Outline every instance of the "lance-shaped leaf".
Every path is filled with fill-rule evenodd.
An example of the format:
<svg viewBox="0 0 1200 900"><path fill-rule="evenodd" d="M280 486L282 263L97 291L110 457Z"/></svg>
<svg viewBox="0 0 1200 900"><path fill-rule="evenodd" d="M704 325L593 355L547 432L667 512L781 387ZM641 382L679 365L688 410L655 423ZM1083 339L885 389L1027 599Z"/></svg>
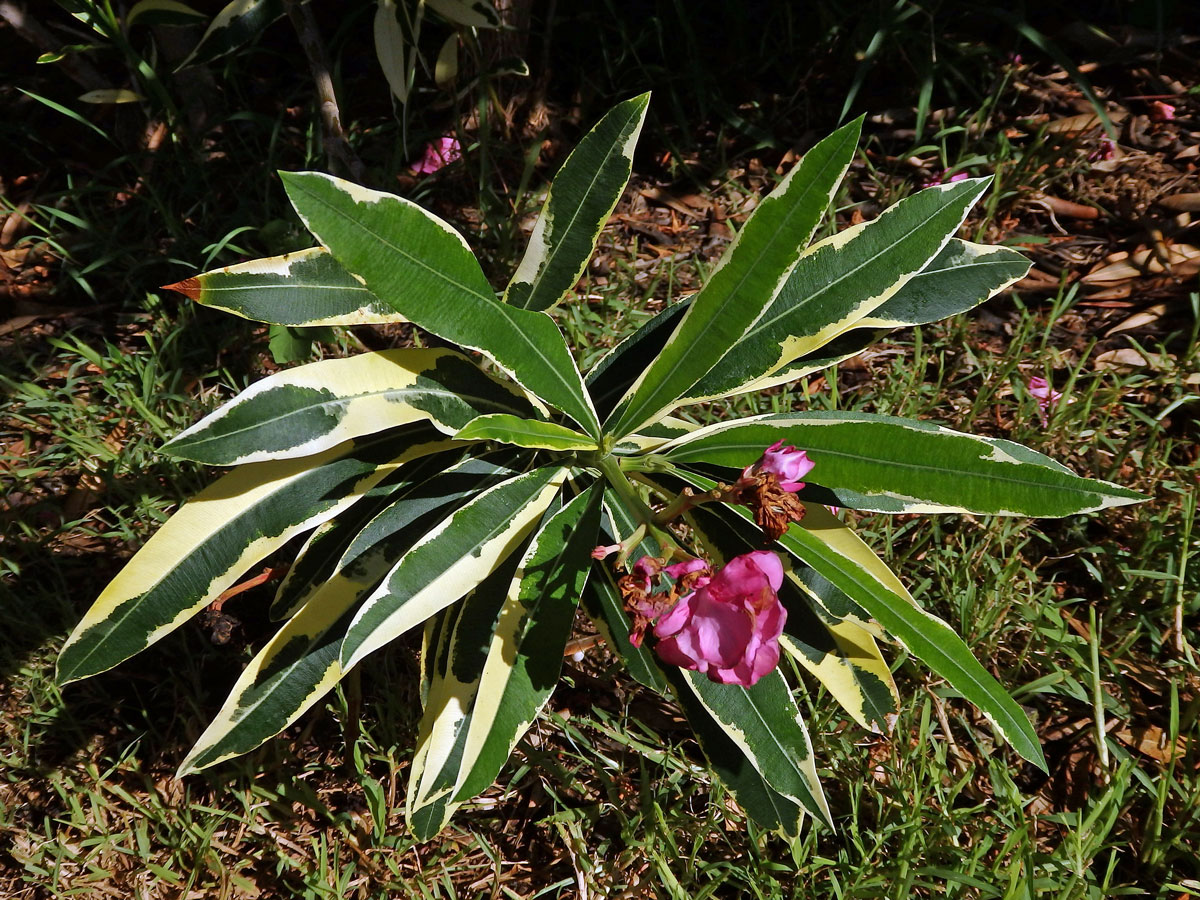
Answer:
<svg viewBox="0 0 1200 900"><path fill-rule="evenodd" d="M652 360L612 412L605 430L620 437L661 416L703 376L761 315L788 279L802 248L809 242L835 192L852 157L861 127L861 119L843 127L811 149L754 211L700 292L696 295L663 351Z"/></svg>
<svg viewBox="0 0 1200 900"><path fill-rule="evenodd" d="M876 219L848 229L815 244L804 252L791 271L791 276L765 312L740 338L729 342L723 358L686 393L687 402L735 394L792 361L816 349L885 303L940 252L962 223L968 211L991 181L984 177L928 188L888 208Z"/></svg>
<svg viewBox="0 0 1200 900"><path fill-rule="evenodd" d="M269 25L285 13L284 0L231 0L214 18L193 50L178 67L176 72L189 66L210 62L236 50L253 39Z"/></svg>
<svg viewBox="0 0 1200 900"><path fill-rule="evenodd" d="M343 326L405 322L404 317L374 296L363 284L347 271L323 248L318 247L274 257L250 261L206 272L165 287L183 294L195 302L254 321L287 326Z"/></svg>
<svg viewBox="0 0 1200 900"><path fill-rule="evenodd" d="M471 459L427 479L423 467L413 471L413 482L397 488L397 496L360 532L329 575L310 596L308 600L243 671L216 717L181 764L180 774L197 771L251 750L286 728L330 690L346 674L340 663L340 644L361 603L387 573L392 561L479 491L512 475L512 470L497 460Z"/></svg>
<svg viewBox="0 0 1200 900"><path fill-rule="evenodd" d="M449 21L468 27L494 29L501 26L501 19L493 4L487 0L427 0L429 6Z"/></svg>
<svg viewBox="0 0 1200 900"><path fill-rule="evenodd" d="M533 540L521 556L514 554L515 570L505 564L463 602L446 665L433 673L410 783L406 815L419 839L429 839L445 824L455 807L491 785L518 740L532 724L557 682L579 595L587 575L599 521L600 485L595 486L552 515L549 510Z"/></svg>
<svg viewBox="0 0 1200 900"><path fill-rule="evenodd" d="M955 238L933 260L887 301L821 347L802 356L746 388L744 392L755 392L791 382L860 353L893 329L935 322L970 310L1009 287L1026 275L1031 264L1024 256L1008 248L963 241Z"/></svg>
<svg viewBox="0 0 1200 900"><path fill-rule="evenodd" d="M585 450L597 450L597 443L589 437L555 423L540 421L502 413L479 415L455 434L456 439L467 441L490 440L526 448L546 449L560 451Z"/></svg>
<svg viewBox="0 0 1200 900"><path fill-rule="evenodd" d="M363 500L316 528L305 542L277 589L269 611L272 620L279 621L289 618L333 577L346 553L370 522L384 510L393 505L415 485L436 474L455 470L461 459L461 449L444 453L432 454L402 467L366 493ZM455 486L447 483L442 486L451 500L458 496Z"/></svg>
<svg viewBox="0 0 1200 900"><path fill-rule="evenodd" d="M794 577L788 577L781 586L778 596L788 613L781 645L805 668L826 686L830 693L860 725L878 731L885 731L898 709L899 696L889 669L870 633L853 622L837 620L818 604L813 604ZM720 564L737 555L762 549L763 535L746 520L722 507L700 506L693 510L690 521L709 558ZM828 516L823 508L815 507Z"/></svg>
<svg viewBox="0 0 1200 900"><path fill-rule="evenodd" d="M779 670L775 669L750 687L713 683L703 674L692 671L682 672L687 686L772 789L832 827L832 818L818 778L810 739L803 719L787 684Z"/></svg>
<svg viewBox="0 0 1200 900"><path fill-rule="evenodd" d="M348 508L399 465L417 457L449 448L451 442L429 427L419 427L402 436L387 433L336 447L314 457L241 467L223 477L181 508L144 546L105 589L70 636L59 657L57 678L61 684L109 669L163 637L216 598L248 568L290 540Z"/></svg>
<svg viewBox="0 0 1200 900"><path fill-rule="evenodd" d="M659 312L602 356L587 373L585 382L599 415L604 418L614 409L618 401L630 388L644 369L647 361L659 356L690 304L690 300L672 304Z"/></svg>
<svg viewBox="0 0 1200 900"><path fill-rule="evenodd" d="M557 683L576 608L590 570L590 554L597 542L603 484L597 483L571 501L544 524L521 561L518 571L511 583L489 644L464 753L471 763L458 786L457 798L464 801L487 788L495 779L512 750L545 705Z"/></svg>
<svg viewBox="0 0 1200 900"><path fill-rule="evenodd" d="M560 331L547 315L499 303L465 240L450 225L407 200L329 176L311 173L280 173L293 205L309 229L345 268L362 278L366 287L415 324L461 346L483 352L527 390L566 413L595 437L599 432L598 422L578 371Z"/></svg>
<svg viewBox="0 0 1200 900"><path fill-rule="evenodd" d="M804 816L804 808L775 790L751 762L744 750L705 706L690 687L685 671L673 668L667 673L674 694L710 765L742 809L761 827L778 831L789 837L798 837Z"/></svg>
<svg viewBox="0 0 1200 900"><path fill-rule="evenodd" d="M648 92L618 104L601 119L568 156L555 177L531 235L528 247L505 292L504 300L515 306L533 310L546 310L555 306L574 288L593 252L597 238L620 198L631 174L634 149L643 124L649 100Z"/></svg>
<svg viewBox="0 0 1200 900"><path fill-rule="evenodd" d="M521 475L483 492L431 532L405 554L361 608L343 640L341 655L343 667L347 668L475 588L529 533L561 486L566 473L565 468L549 466Z"/></svg>
<svg viewBox="0 0 1200 900"><path fill-rule="evenodd" d="M439 430L451 435L479 416L495 413L530 415L533 411L523 396L512 387L488 376L466 357L450 349L397 349L315 362L287 369L258 381L228 403L167 443L163 449L171 455L215 465L230 465L310 455L348 439L384 429L426 420Z"/></svg>
<svg viewBox="0 0 1200 900"><path fill-rule="evenodd" d="M708 426L656 450L676 463L700 463L741 468L755 462L766 447L778 440L805 450L816 465L823 495L810 498L850 508L893 513L959 512L1040 517L1058 517L1144 501L1144 496L1105 481L1082 478L1048 457L1010 441L964 434L927 422L863 413L833 411L760 416Z"/></svg>

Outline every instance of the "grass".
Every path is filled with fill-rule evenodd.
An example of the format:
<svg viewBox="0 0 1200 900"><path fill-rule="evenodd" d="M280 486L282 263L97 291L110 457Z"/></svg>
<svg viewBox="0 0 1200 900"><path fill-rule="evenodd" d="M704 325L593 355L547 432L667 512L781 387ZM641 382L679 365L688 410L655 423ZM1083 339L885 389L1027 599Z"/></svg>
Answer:
<svg viewBox="0 0 1200 900"><path fill-rule="evenodd" d="M793 843L757 830L707 772L676 710L629 682L600 647L569 667L564 682L491 791L465 807L438 841L416 846L402 823L404 787L418 718L414 645L402 642L364 665L361 703L350 689L256 752L180 782L172 774L265 630L263 589L237 598L235 640L214 645L212 623L189 626L114 673L60 690L51 682L56 647L124 558L209 475L158 456L155 447L269 367L265 333L152 289L203 267L286 249L296 233L269 170L321 164L305 84L279 72L283 36L228 64L229 107L211 128L210 158L194 143L168 140L156 154L123 145L86 173L70 147L95 133L5 89L1 102L33 117L21 165L46 180L22 215L30 225L15 241L51 267L38 302L84 309L7 336L0 371L0 467L4 478L0 586L0 892L15 898L128 896L149 898L604 897L1056 898L1200 896L1199 674L1196 655L1197 588L1195 373L1198 367L1196 294L1175 290L1170 315L1133 338L1166 360L1159 368L1100 369L1096 358L1128 338L1087 338L1115 323L1071 286L1050 297L1021 293L995 299L974 316L896 334L857 364L731 406L739 411L845 407L939 420L966 431L1013 438L1082 472L1146 491L1148 504L1059 521L863 515L856 524L928 608L946 618L1037 720L1052 771L1043 777L996 743L986 722L915 661L889 650L906 703L889 738L849 724L819 686L795 678L838 830L809 827ZM938 169L996 170L999 188L973 229L992 240L1005 214L1020 218L1016 233L1057 234L1015 203L1027 190L1069 190L1090 147L1007 136L1004 128L1030 109L1005 74L961 92L961 117L900 137L879 128L855 168L842 217L913 191L922 176L898 161L916 152ZM810 118L835 117L853 75L818 70L812 83L841 85L831 111L810 112L799 94L742 109L711 93L703 129L693 71L673 72L648 145L672 158L638 158L637 177L672 176L685 192L702 188L732 216L772 181L770 167ZM561 322L589 361L663 305L697 288L725 245L720 235L635 203L632 217L675 243L619 225L602 242L605 271L589 270L582 302L564 309ZM653 45L615 39L597 94L660 72ZM354 140L376 172L398 172L395 124L366 108ZM478 175L447 173L414 189L468 218ZM530 146L491 141L492 162L509 185L522 181ZM1047 373L1066 395L1042 426L1026 379ZM44 71L18 73L37 91L71 104L70 91ZM804 27L784 20L775 30L738 33L747 48L768 33L794 48ZM504 234L482 235L496 272L509 265ZM114 143L130 122L105 111L91 117ZM671 13L663 7L644 41L664 41ZM874 57L859 96L879 99ZM929 100L908 104L932 109L949 82L934 81ZM437 133L437 110L413 128Z"/></svg>

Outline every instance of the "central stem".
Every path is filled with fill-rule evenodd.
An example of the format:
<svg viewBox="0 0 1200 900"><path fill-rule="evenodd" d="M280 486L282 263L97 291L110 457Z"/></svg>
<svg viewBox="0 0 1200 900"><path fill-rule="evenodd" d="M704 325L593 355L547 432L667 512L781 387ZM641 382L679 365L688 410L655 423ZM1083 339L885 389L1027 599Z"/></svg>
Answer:
<svg viewBox="0 0 1200 900"><path fill-rule="evenodd" d="M677 555L681 551L677 543L667 530L661 527L654 512L643 499L621 468L616 457L606 456L595 462L608 483L627 506L640 520L646 531L658 544L662 555L669 557Z"/></svg>

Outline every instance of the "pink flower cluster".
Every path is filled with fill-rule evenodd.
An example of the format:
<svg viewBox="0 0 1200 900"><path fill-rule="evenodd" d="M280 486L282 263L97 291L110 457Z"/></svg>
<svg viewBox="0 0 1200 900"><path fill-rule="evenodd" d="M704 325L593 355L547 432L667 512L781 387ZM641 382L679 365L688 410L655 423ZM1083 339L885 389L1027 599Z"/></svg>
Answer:
<svg viewBox="0 0 1200 900"><path fill-rule="evenodd" d="M665 662L701 672L714 682L751 686L777 666L780 657L779 640L786 618L786 611L778 599L777 592L782 583L783 569L779 558L770 551L755 551L734 558L712 577L702 576L696 583L696 589L685 596L655 624L656 651ZM683 565L705 565L698 559Z"/></svg>

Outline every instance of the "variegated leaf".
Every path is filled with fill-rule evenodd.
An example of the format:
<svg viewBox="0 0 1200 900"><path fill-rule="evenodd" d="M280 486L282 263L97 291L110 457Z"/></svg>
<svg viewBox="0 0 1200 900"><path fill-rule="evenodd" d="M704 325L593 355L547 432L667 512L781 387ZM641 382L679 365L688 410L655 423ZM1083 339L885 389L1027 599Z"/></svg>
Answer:
<svg viewBox="0 0 1200 900"><path fill-rule="evenodd" d="M425 0L431 8L451 22L471 28L495 29L501 27L501 19L493 4L487 0Z"/></svg>
<svg viewBox="0 0 1200 900"><path fill-rule="evenodd" d="M388 506L362 528L334 566L334 570L306 599L304 604L242 673L221 709L181 766L181 774L197 771L253 749L288 726L329 691L346 673L340 663L341 641L362 602L388 572L391 562L480 490L513 475L506 465L473 458L427 479L425 469L414 470L412 482L397 489Z"/></svg>
<svg viewBox="0 0 1200 900"><path fill-rule="evenodd" d="M526 251L505 292L504 300L515 306L533 310L546 310L555 306L574 288L593 252L597 238L620 198L632 171L633 151L643 124L650 94L644 94L615 105L572 151L555 176L542 211L537 220Z"/></svg>
<svg viewBox="0 0 1200 900"><path fill-rule="evenodd" d="M198 65L210 62L236 50L256 37L269 25L285 13L284 0L232 0L218 12L192 51L176 69L178 71L192 65Z"/></svg>
<svg viewBox="0 0 1200 900"><path fill-rule="evenodd" d="M281 173L290 198L304 222L344 267L362 278L367 288L417 325L463 347L481 351L530 392L568 415L594 437L599 435L599 424L582 380L561 333L549 316L498 302L479 265L460 234L448 224L407 200L318 173Z"/></svg>
<svg viewBox="0 0 1200 900"><path fill-rule="evenodd" d="M864 413L825 411L751 417L704 427L657 450L675 463L700 463L740 469L756 461L766 447L778 440L805 450L816 465L804 498L850 508L892 513L964 512L982 514L1058 517L1144 501L1143 495L1104 481L1082 478L1046 456L1009 441L969 435L926 422Z"/></svg>
<svg viewBox="0 0 1200 900"><path fill-rule="evenodd" d="M343 326L405 322L404 317L374 296L363 284L347 271L323 248L318 247L212 270L165 287L183 294L195 302L254 321L287 326Z"/></svg>
<svg viewBox="0 0 1200 900"><path fill-rule="evenodd" d="M662 352L656 355L613 410L605 429L619 438L659 418L721 359L726 348L736 343L772 303L797 263L797 254L808 243L827 208L854 153L861 127L861 117L820 142L790 171L781 184L758 205L700 292L695 296Z"/></svg>
<svg viewBox="0 0 1200 900"><path fill-rule="evenodd" d="M820 347L891 299L941 251L963 222L968 211L991 181L984 177L928 188L888 208L876 219L848 229L814 244L799 257L786 283L763 313L743 335L727 343L724 355L684 396L687 402L736 394L796 359Z"/></svg>
<svg viewBox="0 0 1200 900"><path fill-rule="evenodd" d="M408 55L416 53L416 47L410 48L397 18L396 0L378 0L373 25L373 33L376 55L392 93L402 104L407 102L409 90L410 63L415 63L415 58Z"/></svg>
<svg viewBox="0 0 1200 900"><path fill-rule="evenodd" d="M935 322L970 310L1009 287L1025 275L1032 264L1024 256L1008 248L963 241L955 238L931 262L882 305L856 322L819 349L809 352L746 388L746 393L762 391L774 386L788 383L859 354L892 329Z"/></svg>
<svg viewBox="0 0 1200 900"><path fill-rule="evenodd" d="M403 434L387 433L340 445L314 457L239 467L196 496L159 529L100 595L68 639L59 656L57 677L62 684L107 670L165 636L229 588L246 569L296 536L317 526L353 504L395 468L411 459L451 447L450 441L430 428L419 426Z"/></svg>
<svg viewBox="0 0 1200 900"><path fill-rule="evenodd" d="M528 534L560 488L567 470L552 465L521 475L481 493L407 551L359 611L344 640L341 653L342 665L347 668L475 588Z"/></svg>
<svg viewBox="0 0 1200 900"><path fill-rule="evenodd" d="M397 349L324 360L287 369L256 382L233 400L171 440L162 449L171 455L216 465L230 465L310 455L348 439L384 429L426 420L443 432L451 435L473 420L492 413L530 415L534 412L520 391L487 375L467 357L448 349Z"/></svg>
<svg viewBox="0 0 1200 900"><path fill-rule="evenodd" d="M590 369L585 380L588 390L599 416L603 418L610 414L619 400L631 387L645 367L646 362L661 353L671 335L690 305L690 301L682 301L666 307L607 352Z"/></svg>
<svg viewBox="0 0 1200 900"><path fill-rule="evenodd" d="M597 450L597 443L587 436L555 423L535 420L503 413L479 415L455 433L456 439L466 441L490 440L522 447L561 451L584 450Z"/></svg>

